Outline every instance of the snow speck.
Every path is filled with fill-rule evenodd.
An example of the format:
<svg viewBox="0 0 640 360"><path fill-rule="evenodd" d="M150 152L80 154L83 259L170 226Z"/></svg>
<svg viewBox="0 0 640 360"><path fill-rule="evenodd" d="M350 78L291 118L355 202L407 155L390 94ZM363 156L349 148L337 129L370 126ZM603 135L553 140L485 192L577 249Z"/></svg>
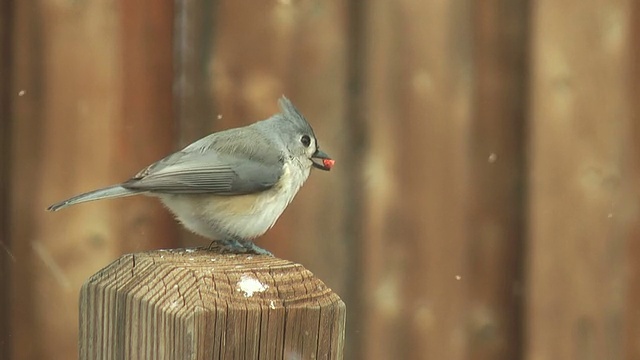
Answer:
<svg viewBox="0 0 640 360"><path fill-rule="evenodd" d="M497 160L497 154L493 153L491 153L488 158L488 162L491 163L495 163Z"/></svg>
<svg viewBox="0 0 640 360"><path fill-rule="evenodd" d="M269 287L268 285L262 283L256 278L250 275L244 274L240 277L240 281L237 284L237 291L243 292L245 297L252 297L254 293L265 292Z"/></svg>
<svg viewBox="0 0 640 360"><path fill-rule="evenodd" d="M461 280L462 277L460 275L456 275L455 278L457 280Z"/></svg>
<svg viewBox="0 0 640 360"><path fill-rule="evenodd" d="M218 114L217 117L218 120L221 120L223 118L222 114Z"/></svg>
<svg viewBox="0 0 640 360"><path fill-rule="evenodd" d="M275 307L276 309L275 304L273 300L271 300L269 305L270 309L275 309Z"/></svg>
<svg viewBox="0 0 640 360"><path fill-rule="evenodd" d="M26 94L26 90L21 90L18 92L18 96L24 96Z"/></svg>

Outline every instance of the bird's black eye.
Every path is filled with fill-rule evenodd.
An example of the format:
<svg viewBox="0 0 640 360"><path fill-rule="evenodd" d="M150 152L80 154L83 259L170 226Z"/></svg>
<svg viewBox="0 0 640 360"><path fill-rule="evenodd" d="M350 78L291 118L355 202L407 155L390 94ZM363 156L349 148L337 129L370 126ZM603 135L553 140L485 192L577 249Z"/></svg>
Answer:
<svg viewBox="0 0 640 360"><path fill-rule="evenodd" d="M300 140L302 144L306 147L308 147L310 145L311 141L310 137L307 135L303 135Z"/></svg>

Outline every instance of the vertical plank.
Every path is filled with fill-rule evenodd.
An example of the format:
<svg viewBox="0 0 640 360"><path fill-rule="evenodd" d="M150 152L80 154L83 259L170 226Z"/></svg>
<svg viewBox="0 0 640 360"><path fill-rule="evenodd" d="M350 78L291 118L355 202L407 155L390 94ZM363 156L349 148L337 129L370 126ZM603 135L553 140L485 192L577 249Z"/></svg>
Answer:
<svg viewBox="0 0 640 360"><path fill-rule="evenodd" d="M42 147L34 144L41 144L41 122L43 110L42 88L44 80L42 71L43 65L42 24L41 7L34 1L19 1L13 3L13 25L11 35L12 91L25 91L23 96L12 100L12 118L21 120L10 122L10 132L12 137L9 184L11 183L9 216L12 220L9 229L11 236L11 249L14 261L11 265L10 315L11 347L10 359L34 359L41 358L42 336L35 311L34 277L32 249L30 245L34 238L35 226L32 217L36 209L43 209L36 204L32 193L39 179L31 174L39 174L40 158Z"/></svg>
<svg viewBox="0 0 640 360"><path fill-rule="evenodd" d="M348 165L342 166L342 159L347 150L348 139L345 135L347 103L347 39L346 35L347 7L342 1L304 1L254 2L220 1L214 6L206 2L179 1L180 16L176 48L180 51L177 76L180 125L185 144L207 134L198 132L208 127L208 132L248 124L267 117L278 111L276 101L283 94L287 95L307 118L314 128L322 148L338 161L335 170L329 173L313 171L306 184L272 230L256 242L280 257L303 263L338 293L349 306L348 268L350 259L347 248L349 239L344 235L346 210L351 196L347 193ZM194 121L203 125L193 125Z"/></svg>
<svg viewBox="0 0 640 360"><path fill-rule="evenodd" d="M281 10L284 23L290 22L290 54L283 60L285 93L289 94L312 123L321 148L334 158L340 165L350 148L350 140L347 125L349 121L346 117L348 99L347 84L347 43L346 39L347 5L341 1L301 1ZM352 255L346 243L354 240L345 238L345 216L352 198L347 191L347 182L352 170L347 162L329 172L313 171L307 183L289 210L288 219L292 221L288 245L294 252L291 258L304 264L342 295L348 290L345 277ZM283 241L273 237L274 243Z"/></svg>
<svg viewBox="0 0 640 360"><path fill-rule="evenodd" d="M91 209L73 210L57 216L43 212L47 204L79 190L103 184L90 180L108 181L108 157L102 149L107 149L111 118L118 116L112 107L117 93L111 71L116 52L113 46L113 11L105 3L83 6L59 3L44 3L34 2L18 8L20 18L26 13L31 13L33 23L17 23L17 27L30 26L29 32L16 31L17 41L16 63L25 61L27 65L17 76L16 85L26 92L24 101L16 105L18 118L14 130L16 142L13 177L16 211L13 234L21 245L16 251L18 267L15 282L21 284L15 296L28 300L13 303L18 309L14 318L14 328L23 327L15 338L14 354L16 358L32 359L50 357L77 358L77 290L91 268L106 260L113 249L103 237L108 237L108 221ZM82 183L88 177L76 174L89 174L89 182ZM95 23L81 22L89 18Z"/></svg>
<svg viewBox="0 0 640 360"><path fill-rule="evenodd" d="M118 52L122 69L121 116L114 121L117 125L113 158L118 167L114 169L120 176L119 182L129 178L148 165L164 157L177 149L177 140L174 134L176 126L173 102L173 41L174 3L169 1L158 4L155 0L136 1L120 0L117 7L120 30L120 48ZM159 201L142 197L137 197L117 202L118 225L120 253L139 251L143 249L173 247L178 246L177 235L179 226L168 211L162 207Z"/></svg>
<svg viewBox="0 0 640 360"><path fill-rule="evenodd" d="M214 22L219 2L204 0L180 0L175 2L174 35L174 60L175 64L174 83L174 98L178 147L183 147L215 130L221 129L214 99L212 85L212 77L210 63L215 42ZM192 246L201 245L204 240L200 237L182 228L180 234L182 245Z"/></svg>
<svg viewBox="0 0 640 360"><path fill-rule="evenodd" d="M176 117L179 145L183 147L211 132L217 120L211 85L211 74L209 66L215 41L213 30L214 20L216 16L217 2L202 0L182 0L175 3L176 8L174 23L174 54L175 70L174 77Z"/></svg>
<svg viewBox="0 0 640 360"><path fill-rule="evenodd" d="M363 350L363 358L467 359L467 316L468 270L467 266L468 216L469 166L467 158L474 84L471 44L471 1L434 2L412 1L391 2L370 0L367 7L366 64L365 106L371 147L365 162L366 211L365 286L367 319L361 324L364 338L369 339Z"/></svg>
<svg viewBox="0 0 640 360"><path fill-rule="evenodd" d="M345 1L315 1L284 1L276 13L282 24L277 28L279 41L286 41L284 36L288 37L288 53L279 55L278 66L282 68L282 77L284 81L284 93L289 95L312 124L321 148L336 160L336 167L330 172L312 171L309 179L287 211L281 229L287 236L275 232L265 236L264 243L281 244L291 253L289 259L303 264L337 293L347 304L347 314L359 307L357 296L361 286L359 269L353 266L362 249L354 245L358 240L348 231L353 224L348 222L355 216L359 216L356 193L350 192L358 178L351 175L359 169L346 154L352 151L358 151L357 146L352 140L359 136L350 128L352 120L347 118L351 92L347 89L349 52L348 33L348 7ZM347 326L350 336L356 333L358 324L349 325L349 321ZM351 353L350 339L347 343L347 354Z"/></svg>
<svg viewBox="0 0 640 360"><path fill-rule="evenodd" d="M469 195L471 201L470 224L473 234L468 245L469 287L469 359L517 359L521 352L521 312L523 300L523 271L525 171L524 147L526 143L525 131L527 75L528 19L528 1L492 0L475 5L474 55L476 75L474 102L474 118L470 141L471 166Z"/></svg>
<svg viewBox="0 0 640 360"><path fill-rule="evenodd" d="M631 137L630 104L628 81L631 75L629 64L629 47L631 43L631 1L604 1L535 1L533 19L531 118L530 129L530 204L529 213L526 323L527 327L526 359L623 359L626 259L626 230L631 223L639 221L637 211L628 212L627 181L638 182L627 177L626 159L629 155L629 144L638 140Z"/></svg>
<svg viewBox="0 0 640 360"><path fill-rule="evenodd" d="M172 57L171 31L173 20L171 3L158 4L103 1L85 2L48 2L27 1L16 3L13 58L15 88L25 90L25 95L15 102L14 144L12 150L12 235L16 242L12 303L13 356L17 359L77 358L77 292L85 278L122 252L149 247L167 246L176 226L170 216L151 200L141 198L93 203L55 214L43 211L48 204L73 194L124 180L152 161L157 160L172 149L172 109L171 105Z"/></svg>
<svg viewBox="0 0 640 360"><path fill-rule="evenodd" d="M637 180L640 176L640 32L640 1L631 3L630 21L631 27L630 31L631 37L629 43L631 53L629 62L631 71L629 78L627 99L631 105L631 122L628 141L630 148L625 164L627 168L626 175L629 180L625 181L627 193L626 209L628 222L634 220L638 215L639 209L637 205L640 201L640 188ZM628 276L626 280L626 294L624 319L626 319L624 339L624 349L625 359L636 359L640 357L640 314L637 310L640 303L640 264L637 260L640 256L640 226L635 221L630 227L627 233L623 233L626 237L627 241L625 262L628 269Z"/></svg>
<svg viewBox="0 0 640 360"><path fill-rule="evenodd" d="M370 245L365 235L365 179L365 160L372 145L368 133L369 122L367 118L365 91L367 71L365 59L367 55L365 35L369 30L367 20L367 3L363 1L349 1L347 26L348 46L347 94L349 98L346 110L343 131L346 149L342 154L340 167L348 171L345 177L345 189L341 195L345 198L345 210L341 215L344 219L344 237L348 259L343 269L347 293L342 293L348 304L346 336L348 340L345 355L346 359L363 359L366 341L377 341L377 339L366 339L363 327L368 314L365 305L365 299L368 295L364 286L364 249Z"/></svg>
<svg viewBox="0 0 640 360"><path fill-rule="evenodd" d="M10 304L11 284L10 271L12 258L9 228L11 221L9 216L10 176L11 147L10 143L11 139L10 131L11 127L11 60L10 56L13 7L12 1L3 1L0 5L0 136L0 324L4 324L0 328L0 358L8 360L11 350L11 328L5 324L10 324Z"/></svg>

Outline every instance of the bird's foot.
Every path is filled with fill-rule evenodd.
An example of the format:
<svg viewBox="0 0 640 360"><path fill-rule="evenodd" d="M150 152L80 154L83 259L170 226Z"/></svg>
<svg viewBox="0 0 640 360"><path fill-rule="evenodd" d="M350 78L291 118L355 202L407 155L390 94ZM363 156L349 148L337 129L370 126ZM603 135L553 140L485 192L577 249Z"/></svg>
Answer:
<svg viewBox="0 0 640 360"><path fill-rule="evenodd" d="M270 252L256 245L252 242L248 242L244 244L243 244L245 248L249 250L251 252L257 255L264 255L272 257L274 257L274 255Z"/></svg>
<svg viewBox="0 0 640 360"><path fill-rule="evenodd" d="M242 241L234 239L227 239L223 240L213 240L210 244L207 250L214 251L222 253L226 253L243 254L252 253L258 255L265 255L273 257L274 255L270 252L256 245L250 241Z"/></svg>

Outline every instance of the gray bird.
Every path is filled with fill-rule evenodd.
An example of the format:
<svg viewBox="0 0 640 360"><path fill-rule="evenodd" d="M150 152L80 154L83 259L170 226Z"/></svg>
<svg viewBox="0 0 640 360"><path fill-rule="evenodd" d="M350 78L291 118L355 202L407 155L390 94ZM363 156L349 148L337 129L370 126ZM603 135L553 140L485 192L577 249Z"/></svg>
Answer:
<svg viewBox="0 0 640 360"><path fill-rule="evenodd" d="M47 210L56 211L71 205L101 199L122 197L140 194L158 197L163 203L187 229L234 251L244 252L249 251L259 254L271 254L251 241L271 228L307 179L312 167L329 171L335 162L329 156L320 150L313 130L307 121L284 95L279 102L281 113L250 125L213 133L147 167L123 183L81 194L50 206Z"/></svg>

